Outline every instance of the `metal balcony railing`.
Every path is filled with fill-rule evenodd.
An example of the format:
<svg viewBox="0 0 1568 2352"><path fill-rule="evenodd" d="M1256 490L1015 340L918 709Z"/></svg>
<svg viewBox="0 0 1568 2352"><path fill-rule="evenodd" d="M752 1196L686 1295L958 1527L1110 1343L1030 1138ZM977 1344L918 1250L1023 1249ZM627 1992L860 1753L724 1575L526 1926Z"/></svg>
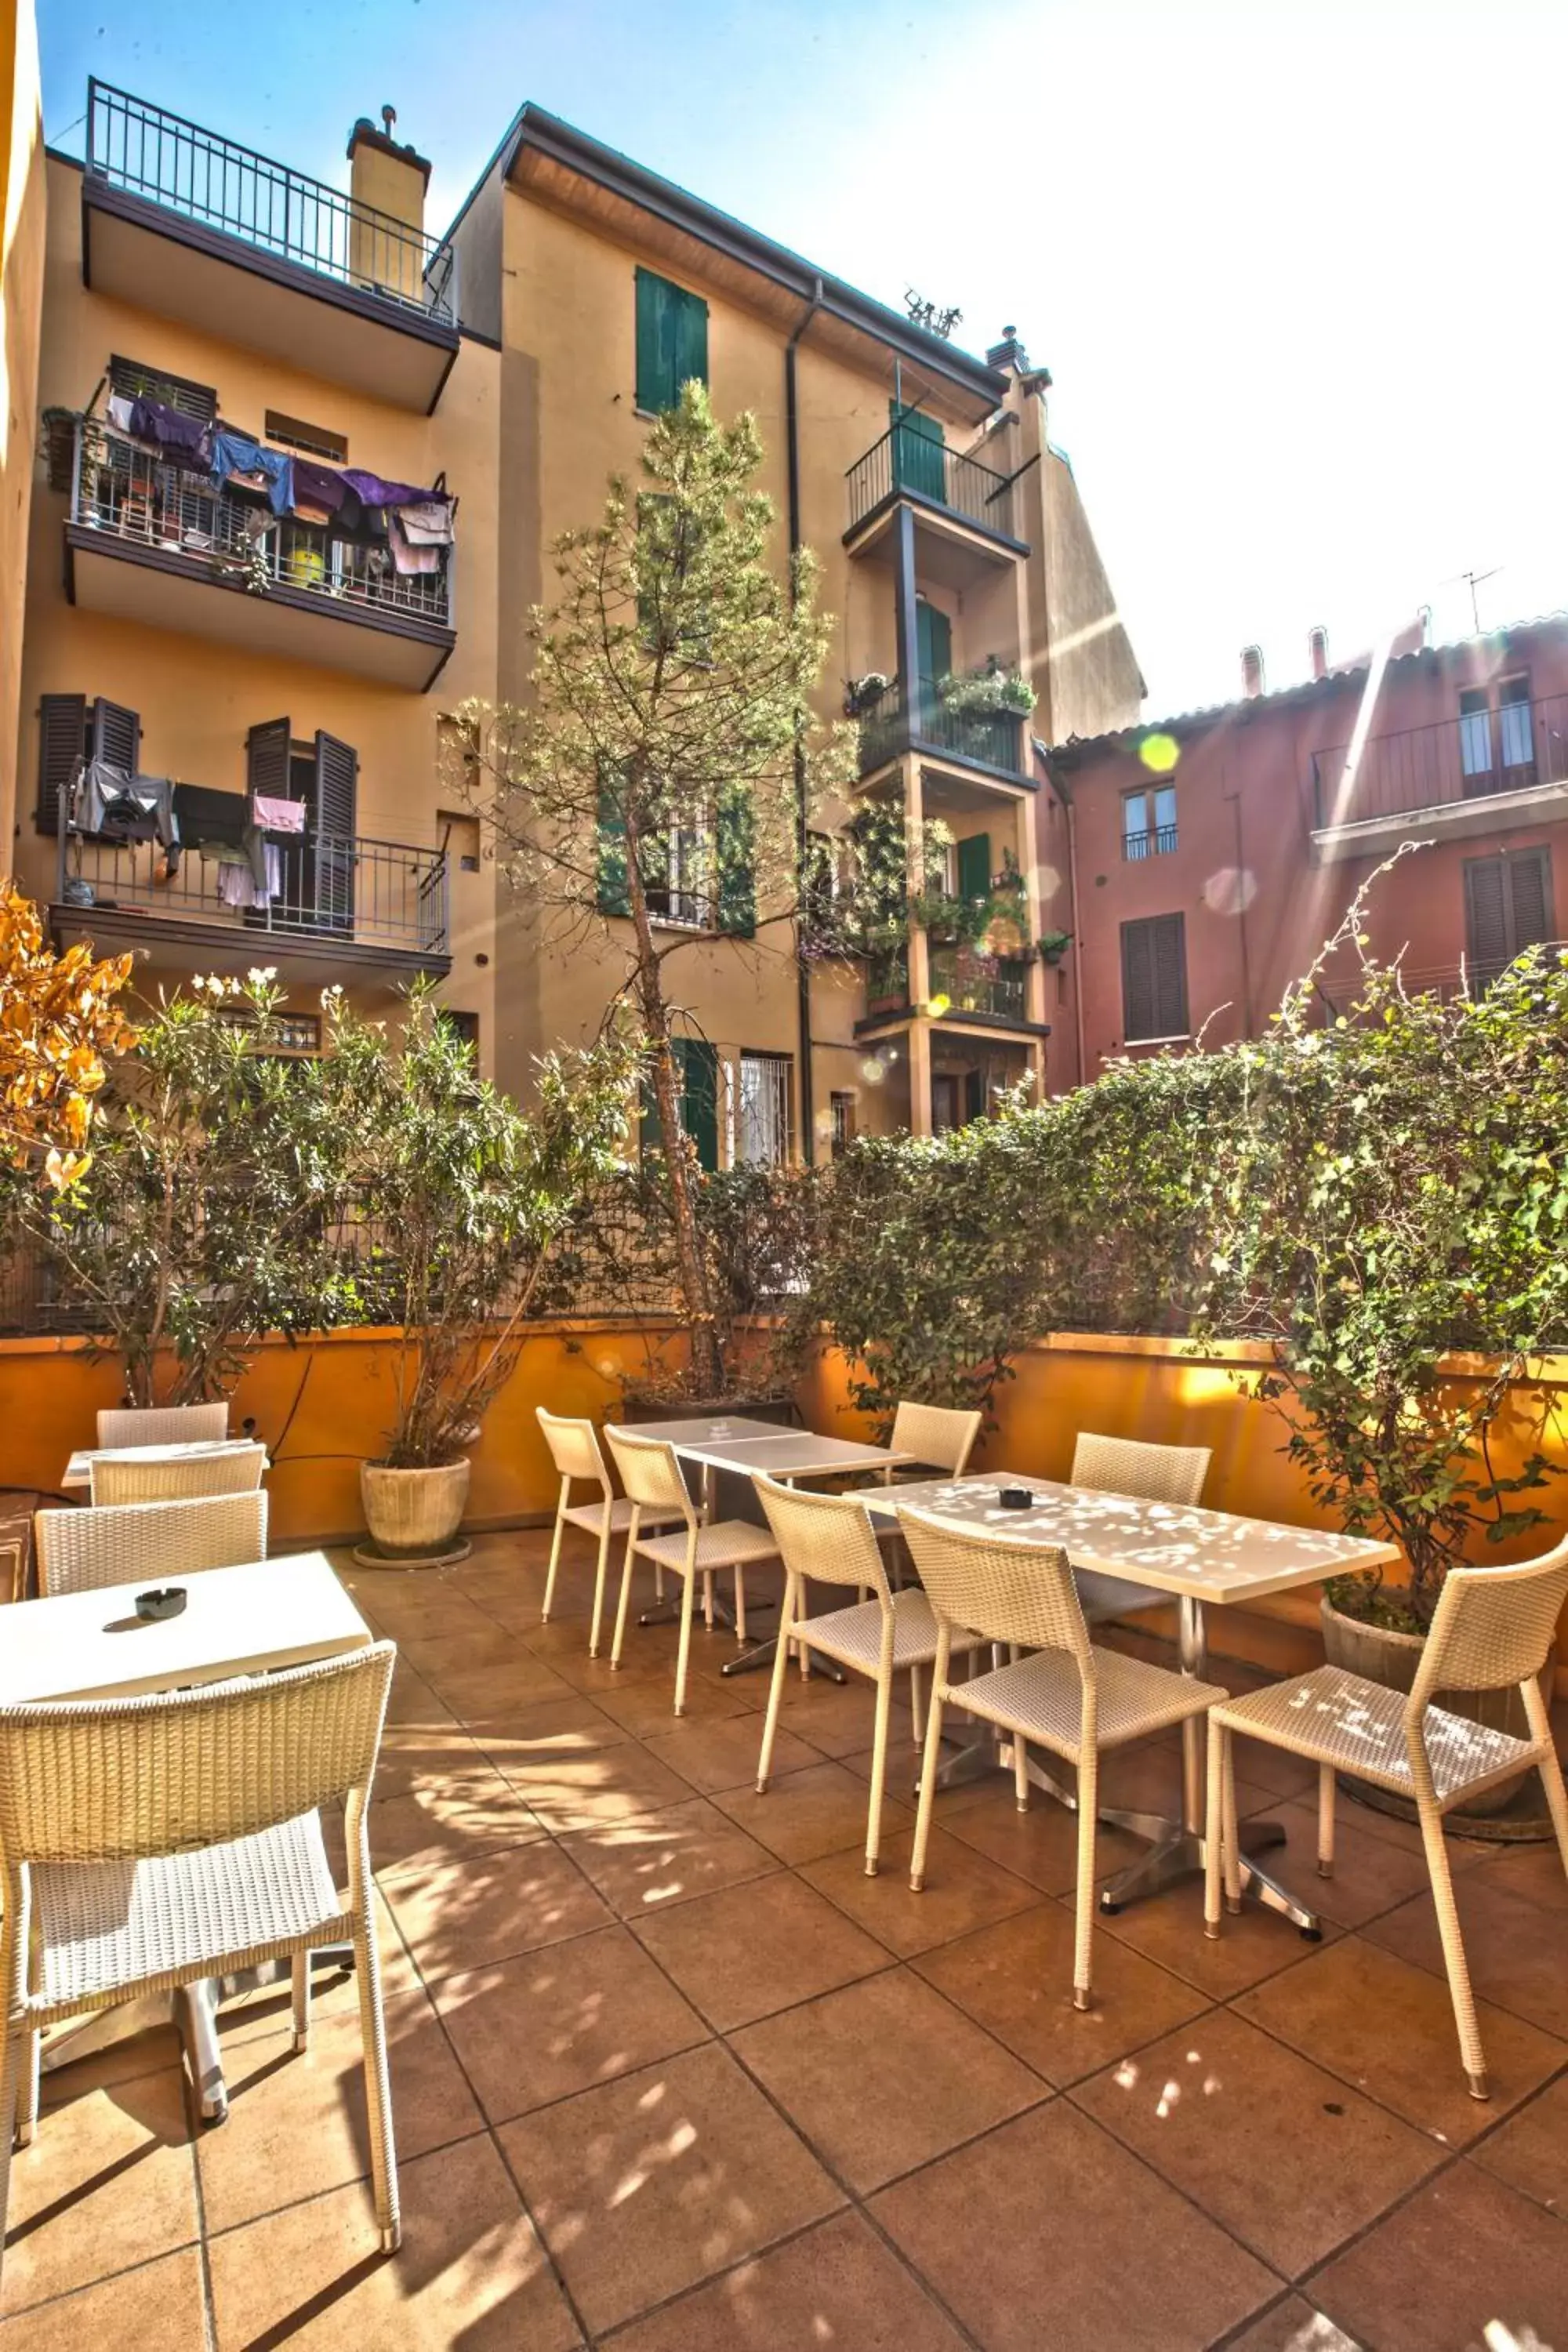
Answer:
<svg viewBox="0 0 1568 2352"><path fill-rule="evenodd" d="M317 834L273 844L278 892L263 905L237 907L224 893L224 876L236 870L190 846L182 849L170 874L166 854L155 842L79 835L72 825L62 796L56 901L83 911L133 908L148 913L151 926L161 917L210 924L216 933L255 939L258 958L268 936L442 956L449 952L448 874L445 851L363 837Z"/></svg>
<svg viewBox="0 0 1568 2352"><path fill-rule="evenodd" d="M326 185L116 88L89 79L86 167L89 176L340 285L455 329L458 323L457 261L454 247Z"/></svg>
<svg viewBox="0 0 1568 2352"><path fill-rule="evenodd" d="M991 533L1010 540L1016 538L1015 480L925 435L909 420L891 428L847 471L850 530L899 492L910 492Z"/></svg>
<svg viewBox="0 0 1568 2352"><path fill-rule="evenodd" d="M184 557L194 572L238 583L260 595L278 585L315 593L373 619L394 613L451 626L451 549L441 549L442 567L435 572L406 575L394 570L389 551L331 541L325 528L273 515L266 504L229 490L199 474L168 464L152 450L95 418L82 418L76 426L72 469L70 521L127 543Z"/></svg>
<svg viewBox="0 0 1568 2352"><path fill-rule="evenodd" d="M1507 793L1540 783L1568 782L1568 698L1567 694L1531 701L1505 703L1425 726L1367 738L1352 777L1348 773L1349 744L1331 747L1311 755L1315 827L1319 830Z"/></svg>
<svg viewBox="0 0 1568 2352"><path fill-rule="evenodd" d="M949 709L942 704L931 683L923 681L916 712L908 708L901 679L891 680L873 709L861 718L860 766L862 775L909 748L926 748L944 751L1014 776L1022 775L1022 719L1013 713Z"/></svg>
<svg viewBox="0 0 1568 2352"><path fill-rule="evenodd" d="M932 997L946 997L949 1010L1018 1023L1027 1020L1026 964L1023 960L991 956L959 948L931 949L929 959L930 984Z"/></svg>
<svg viewBox="0 0 1568 2352"><path fill-rule="evenodd" d="M1123 856L1129 861L1141 861L1156 856L1173 853L1178 845L1178 828L1174 824L1123 834Z"/></svg>

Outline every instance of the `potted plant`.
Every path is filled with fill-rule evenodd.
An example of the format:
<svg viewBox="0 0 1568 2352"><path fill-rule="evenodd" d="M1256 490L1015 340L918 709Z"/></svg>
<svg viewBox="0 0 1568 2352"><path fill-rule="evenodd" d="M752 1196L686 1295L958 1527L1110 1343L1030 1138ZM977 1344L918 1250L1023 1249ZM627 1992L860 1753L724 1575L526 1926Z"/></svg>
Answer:
<svg viewBox="0 0 1568 2352"><path fill-rule="evenodd" d="M984 668L964 674L947 674L938 681L937 695L944 709L952 713L1003 714L1027 718L1036 708L1037 698L1033 688L1017 670L1003 668L994 657Z"/></svg>
<svg viewBox="0 0 1568 2352"><path fill-rule="evenodd" d="M889 684L888 675L878 671L871 671L846 682L843 708L845 719L854 720L869 716L876 710Z"/></svg>
<svg viewBox="0 0 1568 2352"><path fill-rule="evenodd" d="M557 1297L551 1280L588 1193L620 1164L634 1064L628 1047L614 1035L584 1052L551 1057L538 1066L535 1102L527 1112L479 1076L471 1047L442 1016L429 987L414 991L401 1040L351 1013L334 991L328 1000L335 1100L341 1123L356 1139L350 1180L358 1227L370 1237L359 1276L363 1318L395 1326L394 1415L378 1456L361 1465L362 1496L371 1543L355 1553L364 1565L434 1565L464 1555L458 1534L469 1483L468 1450L491 1403L510 1375L527 1335L527 1318Z"/></svg>

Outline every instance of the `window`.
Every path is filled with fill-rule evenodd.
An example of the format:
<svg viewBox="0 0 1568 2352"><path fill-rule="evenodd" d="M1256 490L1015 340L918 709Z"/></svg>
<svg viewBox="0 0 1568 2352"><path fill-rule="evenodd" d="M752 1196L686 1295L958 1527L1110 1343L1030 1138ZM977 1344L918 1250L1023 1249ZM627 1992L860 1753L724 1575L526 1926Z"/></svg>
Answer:
<svg viewBox="0 0 1568 2352"><path fill-rule="evenodd" d="M1484 987L1529 946L1552 940L1554 929L1550 853L1542 846L1465 861L1465 876L1468 956L1473 977Z"/></svg>
<svg viewBox="0 0 1568 2352"><path fill-rule="evenodd" d="M212 423L217 413L217 394L214 388L116 354L110 359L109 387L111 396L131 399L145 396L197 419L204 424Z"/></svg>
<svg viewBox="0 0 1568 2352"><path fill-rule="evenodd" d="M740 1084L737 1157L742 1162L779 1166L789 1159L793 1062L789 1055L743 1051L740 1057Z"/></svg>
<svg viewBox="0 0 1568 2352"><path fill-rule="evenodd" d="M649 913L664 922L695 928L707 928L711 892L709 829L701 820L672 828L665 838L658 878L647 882L647 896Z"/></svg>
<svg viewBox="0 0 1568 2352"><path fill-rule="evenodd" d="M708 307L704 299L639 267L636 273L636 406L639 412L656 415L678 404L682 384L692 378L708 384Z"/></svg>
<svg viewBox="0 0 1568 2352"><path fill-rule="evenodd" d="M717 1049L704 1038L677 1037L671 1040L680 1093L681 1126L693 1143L700 1167L710 1173L719 1168L718 1132L719 1066ZM662 1148L662 1132L652 1079L645 1071L641 1094L640 1146L644 1154Z"/></svg>
<svg viewBox="0 0 1568 2352"><path fill-rule="evenodd" d="M1123 923L1121 929L1123 997L1123 1034L1125 1043L1184 1037L1188 1033L1184 915L1177 913Z"/></svg>
<svg viewBox="0 0 1568 2352"><path fill-rule="evenodd" d="M477 1064L479 1038L479 1017L477 1011L447 1006L441 1006L441 1017L457 1035L469 1049Z"/></svg>
<svg viewBox="0 0 1568 2352"><path fill-rule="evenodd" d="M265 412L265 436L270 442L295 448L307 455L334 465L345 464L349 454L349 443L345 436L269 409Z"/></svg>
<svg viewBox="0 0 1568 2352"><path fill-rule="evenodd" d="M39 766L35 823L38 832L53 838L58 834L61 805L83 761L99 761L132 774L139 770L141 724L138 713L100 697L90 702L82 695L43 695L39 704Z"/></svg>
<svg viewBox="0 0 1568 2352"><path fill-rule="evenodd" d="M443 810L438 812L437 821L442 830L443 843L450 861L460 872L479 873L481 866L479 820L473 814Z"/></svg>
<svg viewBox="0 0 1568 2352"><path fill-rule="evenodd" d="M834 1159L839 1158L855 1140L858 1098L853 1091L834 1090L830 1095L830 1152Z"/></svg>
<svg viewBox="0 0 1568 2352"><path fill-rule="evenodd" d="M1522 788L1535 780L1532 709L1527 676L1499 681L1495 687L1462 690L1459 698L1460 761L1464 794L1468 797Z"/></svg>
<svg viewBox="0 0 1568 2352"><path fill-rule="evenodd" d="M1177 845L1176 788L1167 785L1122 794L1122 843L1124 858L1134 861L1175 851Z"/></svg>
<svg viewBox="0 0 1568 2352"><path fill-rule="evenodd" d="M644 837L638 864L649 915L662 922L748 938L755 931L753 855L754 811L749 791L739 785L721 790L711 810L699 809L658 839ZM599 795L596 901L601 914L627 916L632 912L626 846L626 821L615 785L605 782Z"/></svg>

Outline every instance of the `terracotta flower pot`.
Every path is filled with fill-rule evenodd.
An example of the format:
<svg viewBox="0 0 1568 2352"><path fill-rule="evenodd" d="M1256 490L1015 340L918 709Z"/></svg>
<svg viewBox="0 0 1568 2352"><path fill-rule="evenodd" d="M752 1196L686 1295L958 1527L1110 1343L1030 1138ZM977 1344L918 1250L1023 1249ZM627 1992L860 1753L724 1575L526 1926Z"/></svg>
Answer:
<svg viewBox="0 0 1568 2352"><path fill-rule="evenodd" d="M355 1549L361 1564L438 1565L464 1557L469 1548L458 1533L468 1496L471 1465L466 1458L455 1464L415 1468L393 1468L376 1462L361 1464L362 1500L372 1545Z"/></svg>

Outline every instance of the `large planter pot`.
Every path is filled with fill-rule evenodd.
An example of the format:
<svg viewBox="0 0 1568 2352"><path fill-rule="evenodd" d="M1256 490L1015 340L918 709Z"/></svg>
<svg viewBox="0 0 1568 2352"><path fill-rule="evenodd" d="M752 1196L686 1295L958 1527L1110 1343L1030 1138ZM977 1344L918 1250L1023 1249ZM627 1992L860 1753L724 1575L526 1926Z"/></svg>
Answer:
<svg viewBox="0 0 1568 2352"><path fill-rule="evenodd" d="M1321 1626L1327 1662L1381 1686L1407 1693L1411 1690L1424 1646L1424 1637L1365 1622L1338 1611L1325 1595L1321 1603ZM1532 1769L1464 1802L1445 1818L1461 1835L1552 1836L1551 1823L1538 1804L1522 1819L1513 1818L1521 1791L1540 1791L1539 1775ZM1437 1701L1451 1713L1521 1739L1532 1736L1518 1689L1510 1687L1500 1690L1443 1692ZM1376 1809L1413 1821L1416 1817L1414 1803L1342 1772L1341 1781L1354 1796ZM1555 1657L1550 1654L1541 1675L1550 1703Z"/></svg>
<svg viewBox="0 0 1568 2352"><path fill-rule="evenodd" d="M378 1462L361 1465L362 1501L371 1541L355 1549L355 1559L365 1566L406 1567L445 1566L465 1558L471 1547L458 1533L468 1496L471 1466L466 1458L455 1464L416 1468L393 1468Z"/></svg>

